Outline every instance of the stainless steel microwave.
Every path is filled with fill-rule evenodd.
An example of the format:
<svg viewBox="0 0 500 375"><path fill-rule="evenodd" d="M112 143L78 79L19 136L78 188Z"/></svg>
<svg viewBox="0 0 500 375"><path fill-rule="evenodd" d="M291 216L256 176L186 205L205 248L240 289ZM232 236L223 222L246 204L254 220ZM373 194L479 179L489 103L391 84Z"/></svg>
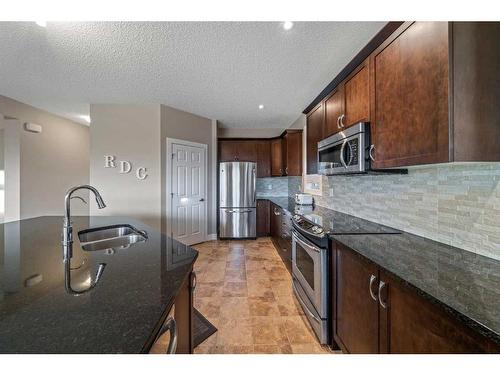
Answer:
<svg viewBox="0 0 500 375"><path fill-rule="evenodd" d="M318 173L325 175L364 173L370 171L370 155L369 124L361 122L329 137L319 142L318 143Z"/></svg>

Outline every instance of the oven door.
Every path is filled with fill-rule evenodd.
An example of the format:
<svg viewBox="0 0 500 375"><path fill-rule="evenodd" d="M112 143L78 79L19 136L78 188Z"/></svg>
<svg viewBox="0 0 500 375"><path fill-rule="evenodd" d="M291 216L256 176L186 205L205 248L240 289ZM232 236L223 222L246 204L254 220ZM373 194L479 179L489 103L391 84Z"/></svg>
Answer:
<svg viewBox="0 0 500 375"><path fill-rule="evenodd" d="M327 319L327 282L328 278L327 271L327 250L316 246L309 241L296 231L293 231L292 256L292 273L295 279L297 280L321 319Z"/></svg>

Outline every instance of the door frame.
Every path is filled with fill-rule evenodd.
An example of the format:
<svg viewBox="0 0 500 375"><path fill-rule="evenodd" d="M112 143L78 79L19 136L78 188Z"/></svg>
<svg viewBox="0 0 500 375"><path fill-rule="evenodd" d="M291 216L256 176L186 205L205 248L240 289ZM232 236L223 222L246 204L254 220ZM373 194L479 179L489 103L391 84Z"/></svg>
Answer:
<svg viewBox="0 0 500 375"><path fill-rule="evenodd" d="M173 160L172 155L173 154L172 150L174 144L178 144L186 146L202 148L204 153L205 165L204 181L203 182L205 189L205 202L204 209L205 223L203 230L202 236L205 242L207 240L208 226L208 175L208 146L209 145L190 141L166 137L166 153L165 157L166 167L165 183L166 189L166 198L165 196L166 212L165 216L167 236L172 236L172 221L170 220L172 208L171 205L171 197L172 165Z"/></svg>

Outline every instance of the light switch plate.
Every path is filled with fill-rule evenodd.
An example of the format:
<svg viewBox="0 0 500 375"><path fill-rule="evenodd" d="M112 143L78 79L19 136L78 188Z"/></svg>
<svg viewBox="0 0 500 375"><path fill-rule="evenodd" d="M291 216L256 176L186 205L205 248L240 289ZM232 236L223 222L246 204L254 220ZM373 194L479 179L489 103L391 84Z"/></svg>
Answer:
<svg viewBox="0 0 500 375"><path fill-rule="evenodd" d="M333 188L329 188L329 196L332 197L333 197L333 193L334 194Z"/></svg>

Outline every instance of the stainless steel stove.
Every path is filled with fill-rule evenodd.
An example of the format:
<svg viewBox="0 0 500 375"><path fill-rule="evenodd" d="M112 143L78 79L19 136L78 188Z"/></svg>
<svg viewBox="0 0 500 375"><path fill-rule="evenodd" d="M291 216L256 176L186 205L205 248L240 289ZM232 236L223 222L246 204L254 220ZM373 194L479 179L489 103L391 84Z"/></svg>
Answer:
<svg viewBox="0 0 500 375"><path fill-rule="evenodd" d="M296 213L292 216L293 231L292 236L292 282L295 293L312 327L321 343L326 344L330 343L329 330L330 319L329 312L329 292L328 288L330 243L329 234L347 234L351 235L362 234L378 234L399 233L399 231L349 215L321 208L315 208L309 212L300 214Z"/></svg>

